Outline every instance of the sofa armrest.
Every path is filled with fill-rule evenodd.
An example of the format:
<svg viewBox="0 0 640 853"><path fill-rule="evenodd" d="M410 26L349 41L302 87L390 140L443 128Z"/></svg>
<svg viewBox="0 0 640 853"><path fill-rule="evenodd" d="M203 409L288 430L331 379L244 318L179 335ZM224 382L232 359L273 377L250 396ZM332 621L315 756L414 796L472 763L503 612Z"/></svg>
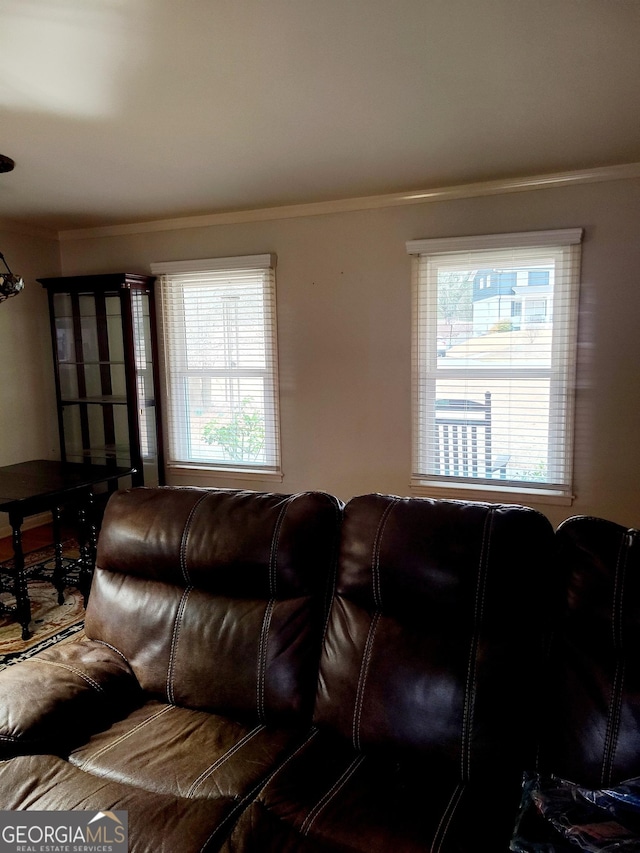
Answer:
<svg viewBox="0 0 640 853"><path fill-rule="evenodd" d="M126 660L115 650L98 642L85 639L52 648L0 671L0 758L29 753L48 753L61 755L130 710L141 701L141 689Z"/></svg>

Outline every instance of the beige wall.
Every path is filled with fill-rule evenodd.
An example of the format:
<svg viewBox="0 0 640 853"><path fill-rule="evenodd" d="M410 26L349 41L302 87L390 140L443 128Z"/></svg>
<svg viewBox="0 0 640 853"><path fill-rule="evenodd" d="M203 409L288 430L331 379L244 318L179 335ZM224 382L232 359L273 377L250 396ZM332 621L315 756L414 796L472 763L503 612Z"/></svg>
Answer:
<svg viewBox="0 0 640 853"><path fill-rule="evenodd" d="M24 292L0 304L0 466L38 458L59 458L59 451L51 345L46 293L36 281L36 277L60 274L59 245L57 239L23 234L0 226L0 249L13 272L21 274L25 281ZM0 512L0 535L7 535L10 531L6 514Z"/></svg>
<svg viewBox="0 0 640 853"><path fill-rule="evenodd" d="M478 198L240 224L180 229L124 236L62 240L61 253L64 274L118 271L149 272L151 262L273 252L278 256L277 280L282 434L283 483L240 482L213 475L205 482L214 485L288 491L322 488L343 498L370 491L410 495L410 261L405 251L406 239L573 227L585 228L579 338L578 407L574 505L570 507L538 505L555 523L572 514L597 514L628 525L640 525L640 381L640 180L625 180ZM44 354L40 353L32 390L42 394ZM40 434L28 447L49 447ZM29 297L40 312L42 300ZM21 383L12 375L11 382L16 391ZM24 309L16 299L15 316Z"/></svg>
<svg viewBox="0 0 640 853"><path fill-rule="evenodd" d="M0 225L0 248L13 272L21 274L25 281L25 288L22 293L0 304L0 466L37 458L55 458L59 452L49 323L46 293L36 281L36 277L59 274L60 266L58 240L50 238L27 235L4 229Z"/></svg>

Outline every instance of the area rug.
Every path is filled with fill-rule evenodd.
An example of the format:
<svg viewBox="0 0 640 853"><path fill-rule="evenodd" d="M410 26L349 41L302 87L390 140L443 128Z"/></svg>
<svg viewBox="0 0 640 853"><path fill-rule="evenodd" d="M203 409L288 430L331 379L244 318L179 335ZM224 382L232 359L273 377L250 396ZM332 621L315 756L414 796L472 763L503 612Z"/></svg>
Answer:
<svg viewBox="0 0 640 853"><path fill-rule="evenodd" d="M26 641L21 640L21 627L12 614L0 615L0 669L29 657L56 643L67 641L81 633L84 623L84 603L82 595L75 585L65 587L63 604L59 605L57 592L50 579L53 568L53 548L45 548L25 555L25 565L28 577L28 586L32 615L30 626L32 636ZM64 547L65 565L70 565L77 556L77 542L67 542ZM5 582L4 590L0 592L0 600L10 605L15 602ZM11 567L11 561L0 565L0 574L3 568Z"/></svg>

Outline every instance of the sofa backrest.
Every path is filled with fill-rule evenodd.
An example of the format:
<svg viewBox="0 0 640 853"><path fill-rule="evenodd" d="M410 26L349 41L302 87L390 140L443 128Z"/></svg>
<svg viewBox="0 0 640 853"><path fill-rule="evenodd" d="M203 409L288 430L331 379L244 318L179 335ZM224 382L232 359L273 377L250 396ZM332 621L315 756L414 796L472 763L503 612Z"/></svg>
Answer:
<svg viewBox="0 0 640 853"><path fill-rule="evenodd" d="M551 679L546 717L548 724L541 746L540 770L590 788L608 787L640 774L640 532L603 519L578 515L562 523L556 531L559 562L565 578L565 605L550 651Z"/></svg>
<svg viewBox="0 0 640 853"><path fill-rule="evenodd" d="M328 584L334 570L342 506L336 498L317 492L283 495L232 490L156 487L115 492L108 502L99 538L96 566L85 621L86 635L116 648L127 659L144 690L175 704L264 722L306 715L312 706Z"/></svg>
<svg viewBox="0 0 640 853"><path fill-rule="evenodd" d="M336 590L324 639L314 721L339 733L359 750L399 750L430 768L448 768L464 781L483 768L497 774L506 768L521 770L534 743L527 716L533 716L548 601L548 579L553 570L553 528L537 511L517 506L372 495L353 498L345 507Z"/></svg>

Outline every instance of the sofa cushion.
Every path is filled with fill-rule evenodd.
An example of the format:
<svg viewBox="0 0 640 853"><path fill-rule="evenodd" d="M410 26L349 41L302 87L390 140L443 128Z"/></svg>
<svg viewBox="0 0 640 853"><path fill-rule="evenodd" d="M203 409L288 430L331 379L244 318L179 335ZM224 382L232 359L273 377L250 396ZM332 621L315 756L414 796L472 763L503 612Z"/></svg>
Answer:
<svg viewBox="0 0 640 853"><path fill-rule="evenodd" d="M40 755L36 756L21 756L0 762L0 790L2 794L2 808L8 810L37 810L50 811L83 810L110 811L124 810L128 813L129 849L141 853L205 853L219 849L219 841L242 806L242 802L222 796L215 799L185 798L171 794L148 791L86 772L55 756ZM56 845L48 845L53 850Z"/></svg>
<svg viewBox="0 0 640 853"><path fill-rule="evenodd" d="M355 749L392 749L395 755L422 753L431 762L451 763L465 782L477 771L497 773L522 769L526 747L533 749L533 736L526 724L539 688L537 676L544 640L553 549L553 529L546 518L534 510L517 506L368 495L352 499L345 508L336 590L323 646L314 722L346 738Z"/></svg>
<svg viewBox="0 0 640 853"><path fill-rule="evenodd" d="M460 781L459 773L436 762L399 762L391 756L356 751L349 743L317 729L298 752L281 768L253 802L240 815L222 849L223 853L333 853L337 851L366 853L422 853L432 850L441 853L482 850L498 853L507 850L512 816L518 801L517 791Z"/></svg>
<svg viewBox="0 0 640 853"><path fill-rule="evenodd" d="M283 495L227 490L165 487L116 492L109 500L99 540L97 564L85 621L86 634L115 648L126 658L144 691L166 702L260 722L309 716L313 699L321 634L329 579L334 568L341 513L341 502L326 494L313 492Z"/></svg>
<svg viewBox="0 0 640 853"><path fill-rule="evenodd" d="M146 790L180 797L215 799L219 797L237 799L246 796L278 766L302 740L302 732L294 727L278 728L262 724L246 725L211 713L186 709L155 701L150 701L104 731L95 735L84 745L71 752L68 761L86 772Z"/></svg>
<svg viewBox="0 0 640 853"><path fill-rule="evenodd" d="M553 699L546 708L548 725L541 747L540 770L546 774L552 774L590 788L608 787L640 775L640 655L640 531L603 519L579 516L563 522L556 532L560 562L566 577L565 607L550 654L551 680L549 692Z"/></svg>
<svg viewBox="0 0 640 853"><path fill-rule="evenodd" d="M131 850L188 853L216 849L239 814L278 767L285 762L303 740L303 732L293 726L277 728L258 723L251 727L215 714L177 707L167 703L149 701L72 751L67 761L50 755L33 756L33 762L20 757L0 762L0 795L2 809L59 810L73 809L122 810L128 811Z"/></svg>

